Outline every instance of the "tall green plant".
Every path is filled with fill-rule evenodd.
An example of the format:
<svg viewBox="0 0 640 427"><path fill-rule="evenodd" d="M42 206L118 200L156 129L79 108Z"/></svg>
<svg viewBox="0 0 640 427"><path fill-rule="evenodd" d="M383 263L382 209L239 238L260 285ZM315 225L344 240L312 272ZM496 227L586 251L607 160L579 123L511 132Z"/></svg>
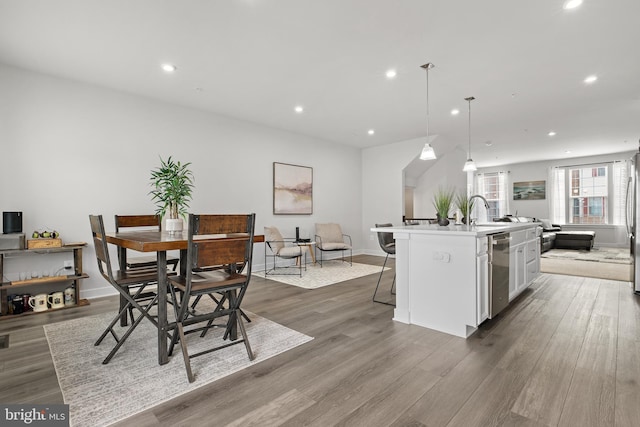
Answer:
<svg viewBox="0 0 640 427"><path fill-rule="evenodd" d="M155 214L163 217L167 214L169 218L176 219L180 216L186 216L191 199L194 186L194 178L192 173L189 168L191 162L182 164L180 161L174 162L171 156L165 161L160 157L161 163L159 167L151 171L151 176L150 185L154 188L149 193L157 208Z"/></svg>
<svg viewBox="0 0 640 427"><path fill-rule="evenodd" d="M469 218L469 214L472 212L475 201L475 199L469 202L469 198L466 191L459 191L456 196L456 205L459 210L464 218Z"/></svg>
<svg viewBox="0 0 640 427"><path fill-rule="evenodd" d="M439 188L434 195L433 200L433 204L440 218L448 218L449 213L454 200L455 190L453 189L443 187L439 187Z"/></svg>

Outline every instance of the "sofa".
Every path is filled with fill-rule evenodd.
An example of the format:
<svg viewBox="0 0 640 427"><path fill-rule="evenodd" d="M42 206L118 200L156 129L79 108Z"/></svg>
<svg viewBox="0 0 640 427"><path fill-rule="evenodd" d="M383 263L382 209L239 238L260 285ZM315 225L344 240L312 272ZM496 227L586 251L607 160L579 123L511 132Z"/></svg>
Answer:
<svg viewBox="0 0 640 427"><path fill-rule="evenodd" d="M504 216L506 217L496 219L493 221L506 222L534 222L539 223L542 230L540 237L540 251L542 253L554 248L563 249L583 249L589 251L593 248L595 240L595 231L563 231L561 226L557 224L552 224L549 220L543 219L538 219L530 217L522 217Z"/></svg>

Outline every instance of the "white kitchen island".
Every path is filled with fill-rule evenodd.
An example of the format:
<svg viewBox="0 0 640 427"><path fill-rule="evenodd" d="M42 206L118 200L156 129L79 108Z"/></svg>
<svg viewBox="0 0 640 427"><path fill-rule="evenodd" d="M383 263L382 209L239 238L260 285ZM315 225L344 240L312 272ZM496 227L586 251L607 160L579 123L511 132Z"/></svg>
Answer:
<svg viewBox="0 0 640 427"><path fill-rule="evenodd" d="M396 304L394 320L405 323L418 325L461 337L467 338L477 329L478 325L489 317L489 268L488 235L509 232L511 237L509 259L509 301L521 293L539 273L540 247L538 237L538 223L493 223L489 225L466 226L452 224L446 227L435 225L399 226L370 229L375 232L393 232L396 244Z"/></svg>

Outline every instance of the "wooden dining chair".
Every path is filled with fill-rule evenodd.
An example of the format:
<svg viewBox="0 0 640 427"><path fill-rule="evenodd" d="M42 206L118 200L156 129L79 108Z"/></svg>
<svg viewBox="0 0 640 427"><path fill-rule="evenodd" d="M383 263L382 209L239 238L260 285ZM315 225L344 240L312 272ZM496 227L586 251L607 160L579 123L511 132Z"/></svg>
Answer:
<svg viewBox="0 0 640 427"><path fill-rule="evenodd" d="M195 378L191 366L191 359L235 344L244 343L249 359L254 359L242 317L241 304L251 277L255 214L239 215L199 215L189 214L187 261L185 274L168 278L176 318L175 329L169 350L170 356L176 343L180 343L189 382L193 382ZM200 331L200 339L205 339L208 331L215 326L224 328L222 339L212 337L209 349L193 354L189 354L186 336ZM190 303L194 298L199 300L203 297L209 304L201 302L194 308ZM213 324L218 319L227 319L222 324ZM216 239L206 239L206 235L218 235ZM237 333L238 329L242 337L238 340Z"/></svg>
<svg viewBox="0 0 640 427"><path fill-rule="evenodd" d="M94 345L98 346L109 333L115 338L116 344L102 363L107 364L143 319L147 318L157 327L157 321L149 314L149 310L157 302L157 293L154 289L157 284L158 274L156 269L113 270L109 254L108 246L105 237L104 224L102 215L90 215L89 218L98 267L101 274L118 292L125 304L121 306L119 312L108 325ZM130 310L132 314L132 323L124 332L122 336L118 336L114 326ZM133 315L134 310L137 314Z"/></svg>
<svg viewBox="0 0 640 427"><path fill-rule="evenodd" d="M128 229L125 231L143 230L150 230L161 231L161 218L156 215L115 215L115 226L116 232L124 231L123 229ZM143 268L153 268L157 266L157 256L150 256L136 255L135 257L129 258L127 254L127 250L123 250L119 257L120 269ZM174 256L167 255L167 266L171 266L173 271L175 271L179 262L179 258Z"/></svg>

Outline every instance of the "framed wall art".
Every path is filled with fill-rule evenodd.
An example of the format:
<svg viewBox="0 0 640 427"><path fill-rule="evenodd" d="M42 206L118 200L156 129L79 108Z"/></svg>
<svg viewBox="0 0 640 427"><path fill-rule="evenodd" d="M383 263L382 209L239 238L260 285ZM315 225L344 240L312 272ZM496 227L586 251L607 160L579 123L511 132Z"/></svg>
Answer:
<svg viewBox="0 0 640 427"><path fill-rule="evenodd" d="M543 179L542 181L514 182L513 187L513 200L542 200L546 198L546 183Z"/></svg>
<svg viewBox="0 0 640 427"><path fill-rule="evenodd" d="M309 167L273 162L273 213L277 215L311 215L313 211L313 169Z"/></svg>

